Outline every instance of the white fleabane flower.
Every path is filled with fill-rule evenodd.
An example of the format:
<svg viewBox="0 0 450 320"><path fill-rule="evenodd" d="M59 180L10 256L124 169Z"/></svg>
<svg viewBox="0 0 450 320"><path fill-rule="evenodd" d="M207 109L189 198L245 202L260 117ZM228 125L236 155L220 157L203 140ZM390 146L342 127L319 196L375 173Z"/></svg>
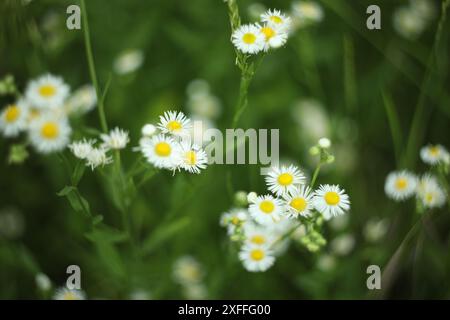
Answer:
<svg viewBox="0 0 450 320"><path fill-rule="evenodd" d="M194 257L187 255L182 256L175 261L173 268L173 276L175 281L183 285L188 285L197 284L201 282L204 276L204 272L202 266Z"/></svg>
<svg viewBox="0 0 450 320"><path fill-rule="evenodd" d="M396 201L402 201L407 199L413 196L416 190L417 183L417 179L415 175L406 170L389 173L386 179L385 186L385 192L387 196Z"/></svg>
<svg viewBox="0 0 450 320"><path fill-rule="evenodd" d="M35 277L35 281L36 285L39 290L46 291L50 290L52 285L51 282L51 281L46 274L42 273L38 273Z"/></svg>
<svg viewBox="0 0 450 320"><path fill-rule="evenodd" d="M265 180L269 190L278 196L279 196L290 191L293 191L297 185L303 184L305 180L305 177L301 171L294 165L289 165L291 166L272 167L265 178Z"/></svg>
<svg viewBox="0 0 450 320"><path fill-rule="evenodd" d="M408 6L397 9L394 13L393 18L393 22L394 28L399 34L405 38L412 40L416 38L423 32L426 27L427 21L419 12Z"/></svg>
<svg viewBox="0 0 450 320"><path fill-rule="evenodd" d="M244 225L248 219L248 211L244 209L238 209L234 208L227 212L223 213L221 216L220 221L220 225L227 228L227 232L229 236L233 235L237 227Z"/></svg>
<svg viewBox="0 0 450 320"><path fill-rule="evenodd" d="M249 223L244 226L244 234L246 238L246 243L257 246L266 246L271 245L275 241L275 237L273 233L270 229L257 225L253 223Z"/></svg>
<svg viewBox="0 0 450 320"><path fill-rule="evenodd" d="M65 287L60 287L62 288L57 289L54 295L53 300L85 300L86 298L84 291L80 290L73 289L69 289Z"/></svg>
<svg viewBox="0 0 450 320"><path fill-rule="evenodd" d="M128 132L124 130L117 127L108 132L110 133L108 134L101 134L100 137L103 140L102 147L106 149L110 149L117 150L125 148L129 141L129 136Z"/></svg>
<svg viewBox="0 0 450 320"><path fill-rule="evenodd" d="M312 209L314 208L313 203L313 194L311 189L307 186L299 186L282 196L285 202L285 211L286 215L290 218L297 219L299 215L304 217L309 216Z"/></svg>
<svg viewBox="0 0 450 320"><path fill-rule="evenodd" d="M282 46L286 43L288 38L288 34L285 30L285 29L278 26L274 24L267 24L263 26L262 26L260 30L260 32L264 34L265 40L264 51L268 51L271 48L278 48Z"/></svg>
<svg viewBox="0 0 450 320"><path fill-rule="evenodd" d="M141 140L141 145L140 147L143 154L149 163L153 164L156 168L175 169L176 165L177 154L179 151L179 144L172 137L168 137L162 134L149 138L145 138Z"/></svg>
<svg viewBox="0 0 450 320"><path fill-rule="evenodd" d="M97 97L95 88L91 85L84 85L75 91L67 100L65 107L68 114L73 114L71 113L80 114L84 114L94 109L97 103Z"/></svg>
<svg viewBox="0 0 450 320"><path fill-rule="evenodd" d="M45 114L30 123L29 138L32 145L38 152L46 154L63 150L70 142L71 128L66 117L56 117L50 114Z"/></svg>
<svg viewBox="0 0 450 320"><path fill-rule="evenodd" d="M207 166L207 161L208 161L206 153L202 148L194 144L189 141L184 141L180 143L180 147L178 152L176 155L176 166L185 170L191 173L199 174L201 170L205 169Z"/></svg>
<svg viewBox="0 0 450 320"><path fill-rule="evenodd" d="M282 202L277 198L275 198L271 195L266 195L264 196L259 196L254 203L249 206L249 212L253 219L257 222L263 225L270 225L276 222L281 220L280 216L283 212Z"/></svg>
<svg viewBox="0 0 450 320"><path fill-rule="evenodd" d="M142 127L141 132L142 136L147 137L151 137L157 132L157 128L152 124L146 124Z"/></svg>
<svg viewBox="0 0 450 320"><path fill-rule="evenodd" d="M274 264L275 260L274 256L272 251L267 248L263 246L245 245L241 249L240 254L239 252L239 257L243 264L246 270L252 272L262 272L268 269Z"/></svg>
<svg viewBox="0 0 450 320"><path fill-rule="evenodd" d="M68 147L77 159L86 159L91 152L96 141L95 139L90 140L84 139L81 140L72 142Z"/></svg>
<svg viewBox="0 0 450 320"><path fill-rule="evenodd" d="M0 117L0 130L5 137L16 137L19 133L27 128L29 111L26 102L23 100L19 100L17 103L9 105L1 112Z"/></svg>
<svg viewBox="0 0 450 320"><path fill-rule="evenodd" d="M260 31L260 27L256 25L252 24L246 24L248 25L243 25L234 31L232 35L232 42L237 49L243 53L250 54L256 54L263 50L265 46L265 38L264 34Z"/></svg>
<svg viewBox="0 0 450 320"><path fill-rule="evenodd" d="M135 71L141 67L144 61L144 55L142 51L137 49L128 49L119 55L114 62L114 68L115 72L122 75L130 73Z"/></svg>
<svg viewBox="0 0 450 320"><path fill-rule="evenodd" d="M26 89L25 95L27 100L29 104L35 107L43 109L54 108L62 108L66 99L68 96L70 91L70 87L65 83L61 77L57 77L50 74L41 76L37 79L31 81L28 85Z"/></svg>
<svg viewBox="0 0 450 320"><path fill-rule="evenodd" d="M335 216L343 214L350 209L350 203L348 195L337 185L327 185L320 185L318 190L315 191L314 200L313 198L314 207L323 215L326 220L328 220Z"/></svg>
<svg viewBox="0 0 450 320"><path fill-rule="evenodd" d="M163 116L160 116L160 122L158 123L158 127L162 133L166 133L178 137L188 137L190 134L191 125L191 121L182 112L170 111L166 111Z"/></svg>
<svg viewBox="0 0 450 320"><path fill-rule="evenodd" d="M289 30L291 23L291 18L282 13L278 10L272 9L274 10L269 10L262 14L261 17L262 22L266 23L266 24L275 26L279 29L283 30L287 32Z"/></svg>
<svg viewBox="0 0 450 320"><path fill-rule="evenodd" d="M247 196L247 201L249 204L253 203L257 200L258 194L257 196L256 192L249 192Z"/></svg>
<svg viewBox="0 0 450 320"><path fill-rule="evenodd" d="M420 151L420 156L423 162L430 165L436 165L441 162L445 162L448 161L449 155L448 150L447 152L446 148L439 144L433 145L429 144L429 145L422 147Z"/></svg>
<svg viewBox="0 0 450 320"><path fill-rule="evenodd" d="M424 175L419 181L417 185L417 196L421 201L425 208L437 208L442 207L445 203L447 196L445 192L441 187L435 177L428 175Z"/></svg>
<svg viewBox="0 0 450 320"><path fill-rule="evenodd" d="M302 23L309 22L318 22L322 21L324 15L322 7L316 2L312 1L296 1L292 3L292 10L294 15L299 18L306 21Z"/></svg>
<svg viewBox="0 0 450 320"><path fill-rule="evenodd" d="M318 144L321 148L326 149L330 148L331 144L331 141L329 139L324 137L324 138L319 139Z"/></svg>
<svg viewBox="0 0 450 320"><path fill-rule="evenodd" d="M101 147L99 148L91 148L91 151L87 154L86 159L86 165L90 167L92 171L93 170L98 167L106 165L112 163L112 157L107 155L107 150Z"/></svg>

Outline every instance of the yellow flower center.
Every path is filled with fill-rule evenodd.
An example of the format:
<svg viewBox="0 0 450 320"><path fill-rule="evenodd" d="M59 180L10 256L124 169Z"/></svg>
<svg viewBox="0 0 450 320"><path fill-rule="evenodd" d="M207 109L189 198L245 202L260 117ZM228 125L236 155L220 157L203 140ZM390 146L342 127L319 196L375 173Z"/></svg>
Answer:
<svg viewBox="0 0 450 320"><path fill-rule="evenodd" d="M251 251L250 255L252 260L257 261L259 261L263 259L265 255L263 250L259 249L255 249Z"/></svg>
<svg viewBox="0 0 450 320"><path fill-rule="evenodd" d="M276 35L276 34L275 30L271 28L266 26L266 27L261 28L261 32L265 35L265 40L267 41L269 40Z"/></svg>
<svg viewBox="0 0 450 320"><path fill-rule="evenodd" d="M155 152L158 156L165 157L169 156L171 153L171 146L166 142L160 142L155 145Z"/></svg>
<svg viewBox="0 0 450 320"><path fill-rule="evenodd" d="M253 44L256 40L256 36L252 33L247 33L243 35L242 39L244 43L249 44Z"/></svg>
<svg viewBox="0 0 450 320"><path fill-rule="evenodd" d="M180 122L176 121L171 121L167 123L166 128L171 131L177 131L181 129L182 129L182 124Z"/></svg>
<svg viewBox="0 0 450 320"><path fill-rule="evenodd" d="M234 225L238 225L240 223L240 219L238 217L234 216L231 220L231 223Z"/></svg>
<svg viewBox="0 0 450 320"><path fill-rule="evenodd" d="M439 153L440 152L439 147L435 146L434 146L429 149L429 150L432 156L437 156Z"/></svg>
<svg viewBox="0 0 450 320"><path fill-rule="evenodd" d="M398 180L397 178L396 185L395 183L397 189L402 190L406 188L408 183L407 184L407 180L403 178L399 178Z"/></svg>
<svg viewBox="0 0 450 320"><path fill-rule="evenodd" d="M290 202L290 206L296 210L302 212L300 211L304 211L306 209L307 203L305 199L303 198L295 198Z"/></svg>
<svg viewBox="0 0 450 320"><path fill-rule="evenodd" d="M282 173L284 174L279 175L278 179L278 183L283 186L287 186L291 184L292 184L293 180L293 176L291 174L287 173Z"/></svg>
<svg viewBox="0 0 450 320"><path fill-rule="evenodd" d="M255 244L260 245L264 244L266 241L265 237L261 235L253 235L255 236L251 237L250 241Z"/></svg>
<svg viewBox="0 0 450 320"><path fill-rule="evenodd" d="M53 122L48 122L44 124L41 129L41 133L43 137L49 139L53 139L57 137L59 133L59 128L57 124Z"/></svg>
<svg viewBox="0 0 450 320"><path fill-rule="evenodd" d="M281 24L283 21L283 19L281 17L277 16L272 16L271 15L270 20L273 22L277 24Z"/></svg>
<svg viewBox="0 0 450 320"><path fill-rule="evenodd" d="M272 202L268 200L265 200L260 203L260 207L261 211L267 214L268 214L272 213L275 207L273 203L274 202Z"/></svg>
<svg viewBox="0 0 450 320"><path fill-rule="evenodd" d="M16 121L17 119L20 115L20 109L15 105L10 105L12 106L7 107L5 114L5 120L10 123Z"/></svg>
<svg viewBox="0 0 450 320"><path fill-rule="evenodd" d="M431 203L433 201L433 197L434 198L432 193L427 193L425 196L425 200L427 203Z"/></svg>
<svg viewBox="0 0 450 320"><path fill-rule="evenodd" d="M195 165L197 161L197 159L195 151L191 151L193 150L186 152L185 156L186 162L187 164L191 165Z"/></svg>
<svg viewBox="0 0 450 320"><path fill-rule="evenodd" d="M48 98L54 96L56 92L56 88L54 86L50 85L43 85L45 86L41 86L39 90L40 95L45 97Z"/></svg>
<svg viewBox="0 0 450 320"><path fill-rule="evenodd" d="M324 198L325 198L326 203L329 205L335 205L339 203L340 199L340 198L339 194L333 191L330 191L326 193Z"/></svg>
<svg viewBox="0 0 450 320"><path fill-rule="evenodd" d="M67 292L66 294L65 292L63 299L66 300L78 300L78 297L72 292Z"/></svg>

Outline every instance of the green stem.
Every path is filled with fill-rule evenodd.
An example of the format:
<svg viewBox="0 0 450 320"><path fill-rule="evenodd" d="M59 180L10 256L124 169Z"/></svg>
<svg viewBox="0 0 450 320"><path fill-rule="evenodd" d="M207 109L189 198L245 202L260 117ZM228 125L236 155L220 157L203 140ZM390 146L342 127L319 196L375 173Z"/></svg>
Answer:
<svg viewBox="0 0 450 320"><path fill-rule="evenodd" d="M237 125L243 113L247 107L248 105L248 89L252 79L252 75L251 75L246 71L248 70L244 70L242 73L240 83L240 88L238 101L236 105L235 111L232 123L232 128L236 128Z"/></svg>
<svg viewBox="0 0 450 320"><path fill-rule="evenodd" d="M322 162L319 162L319 163L316 168L313 174L310 185L310 188L314 188L315 183L319 174L322 164Z"/></svg>
<svg viewBox="0 0 450 320"><path fill-rule="evenodd" d="M89 69L91 80L95 88L98 101L98 112L102 131L106 133L108 131L108 127L104 110L104 104L103 100L97 77L92 50L89 28L87 12L86 7L85 0L81 0L81 5L83 20L82 18L83 23L84 39Z"/></svg>

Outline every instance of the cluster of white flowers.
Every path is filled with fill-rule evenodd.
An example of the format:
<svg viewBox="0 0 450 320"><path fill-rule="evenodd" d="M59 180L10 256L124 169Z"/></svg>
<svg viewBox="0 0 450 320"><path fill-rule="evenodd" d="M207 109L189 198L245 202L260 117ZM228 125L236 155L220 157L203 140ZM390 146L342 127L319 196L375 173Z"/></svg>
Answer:
<svg viewBox="0 0 450 320"><path fill-rule="evenodd" d="M241 26L232 33L232 42L237 49L243 53L248 54L256 54L262 51L267 51L272 48L278 48L284 45L287 41L291 22L291 18L282 13L278 10L269 10L261 15L261 19L262 25L258 24L247 24Z"/></svg>
<svg viewBox="0 0 450 320"><path fill-rule="evenodd" d="M226 227L232 240L243 240L241 251L239 257L248 271L265 271L274 263L276 255L282 252L280 248L285 247L286 241L280 241L289 229L296 227L295 221L303 221L314 216L322 217L327 220L345 213L350 209L350 203L348 195L337 185L320 185L314 192L306 183L306 178L300 169L292 164L288 166L272 167L265 177L267 188L272 193L259 196L252 192L247 196L248 208L235 208L221 216L221 225ZM323 144L329 145L328 141L322 140Z"/></svg>
<svg viewBox="0 0 450 320"><path fill-rule="evenodd" d="M69 86L64 82L62 78L47 74L30 81L26 87L25 94L17 99L17 101L6 106L0 113L0 132L6 137L13 138L18 136L22 132L27 132L29 141L36 151L45 154L63 150L69 143L72 130L69 123L69 117L73 115L86 113L92 109L96 104L97 99L94 89L90 86L83 86L71 95Z"/></svg>
<svg viewBox="0 0 450 320"><path fill-rule="evenodd" d="M193 257L189 255L185 255L178 258L175 262L173 266L173 277L174 281L181 285L184 296L188 299L205 299L207 295L207 290L203 282L205 273L201 264Z"/></svg>
<svg viewBox="0 0 450 320"><path fill-rule="evenodd" d="M423 208L429 209L443 207L447 198L447 193L434 174L426 173L419 177L413 173L407 170L402 170L389 173L386 179L385 186L385 191L388 197L396 201L403 201L415 196ZM447 150L442 145L428 145L421 148L420 155L423 162L430 165L434 168L441 167L447 172L450 164L450 156Z"/></svg>
<svg viewBox="0 0 450 320"><path fill-rule="evenodd" d="M86 300L86 295L84 291L82 290L73 289L69 289L65 287L60 287L60 288L56 290L54 296L53 295L53 300Z"/></svg>
<svg viewBox="0 0 450 320"><path fill-rule="evenodd" d="M191 120L185 116L182 112L171 111L167 111L160 118L160 122L155 126L151 124L146 124L142 129L142 137L140 141L140 145L137 149L141 151L146 160L157 168L165 169L174 171L182 169L191 173L199 174L202 170L206 168L208 160L206 153L201 147L192 142L191 133Z"/></svg>
<svg viewBox="0 0 450 320"><path fill-rule="evenodd" d="M124 149L129 142L130 141L128 132L117 127L108 132L110 134L100 134L101 143L99 146L95 146L98 140L94 139L89 140L85 139L74 141L69 145L69 148L76 158L81 159L86 161L86 165L90 167L93 171L97 167L106 165L112 163L112 157L107 154L111 150L117 150Z"/></svg>
<svg viewBox="0 0 450 320"><path fill-rule="evenodd" d="M410 0L409 4L405 6L400 7L394 12L393 19L393 24L396 31L402 36L409 39L414 39L420 36L430 22L432 22L435 15L436 11L433 1L429 0Z"/></svg>

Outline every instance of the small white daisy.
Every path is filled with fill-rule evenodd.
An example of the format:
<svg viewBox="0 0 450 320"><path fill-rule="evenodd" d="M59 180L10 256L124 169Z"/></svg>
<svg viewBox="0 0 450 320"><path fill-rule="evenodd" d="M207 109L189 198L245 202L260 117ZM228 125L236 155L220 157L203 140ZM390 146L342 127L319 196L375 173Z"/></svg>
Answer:
<svg viewBox="0 0 450 320"><path fill-rule="evenodd" d="M66 118L55 117L55 115L47 114L41 116L30 124L29 137L31 143L38 152L46 154L49 153L63 150L70 142L71 128Z"/></svg>
<svg viewBox="0 0 450 320"><path fill-rule="evenodd" d="M30 105L40 108L44 109L49 108L56 108L60 107L62 108L65 101L69 94L70 90L69 86L65 84L62 78L48 74L42 76L37 79L31 81L27 86L25 95Z"/></svg>
<svg viewBox="0 0 450 320"><path fill-rule="evenodd" d="M241 249L240 254L239 252L239 257L243 264L246 270L252 272L261 272L265 271L271 267L274 263L275 259L272 251L267 248L263 246L245 245Z"/></svg>
<svg viewBox="0 0 450 320"><path fill-rule="evenodd" d="M273 24L267 24L263 26L262 26L260 30L260 32L264 34L265 40L264 50L267 51L271 48L278 48L284 45L287 41L288 37L288 33L283 29Z"/></svg>
<svg viewBox="0 0 450 320"><path fill-rule="evenodd" d="M268 229L253 223L247 223L244 227L244 233L246 238L246 242L249 244L257 246L269 246L274 242L275 238L273 232L272 232Z"/></svg>
<svg viewBox="0 0 450 320"><path fill-rule="evenodd" d="M238 209L234 208L229 211L222 214L220 220L220 225L227 228L227 231L228 235L233 235L237 227L244 225L248 219L248 211L244 209Z"/></svg>
<svg viewBox="0 0 450 320"><path fill-rule="evenodd" d="M87 154L86 159L86 165L90 167L92 171L93 170L99 166L103 166L109 164L113 162L112 157L107 155L107 150L101 147L99 148L91 148L90 152Z"/></svg>
<svg viewBox="0 0 450 320"><path fill-rule="evenodd" d="M441 145L437 144L438 145L431 145L431 144L421 148L420 152L420 156L423 162L430 165L436 165L440 162L445 162L447 158L448 160L449 155L448 150L447 152L446 148Z"/></svg>
<svg viewBox="0 0 450 320"><path fill-rule="evenodd" d="M196 145L188 141L184 141L180 143L180 147L175 160L177 167L182 168L187 171L191 173L199 174L201 170L205 169L207 165L207 161L208 161L206 153L203 149Z"/></svg>
<svg viewBox="0 0 450 320"><path fill-rule="evenodd" d="M5 137L14 137L18 135L22 131L26 129L28 124L28 113L29 115L28 107L24 100L19 100L17 103L9 105L1 112L0 117L0 130Z"/></svg>
<svg viewBox="0 0 450 320"><path fill-rule="evenodd" d="M288 31L291 23L291 18L280 12L282 11L278 10L273 9L275 10L269 10L262 14L261 16L261 20L269 25L272 25L284 30L284 31Z"/></svg>
<svg viewBox="0 0 450 320"><path fill-rule="evenodd" d="M248 25L243 25L234 31L232 35L232 42L236 48L240 51L244 53L251 54L255 54L263 50L265 45L265 38L264 34L260 30L260 26L252 24L246 24Z"/></svg>
<svg viewBox="0 0 450 320"><path fill-rule="evenodd" d="M312 1L297 1L293 3L292 2L292 6L293 14L302 19L310 21L319 22L322 20L324 15L322 7L316 2Z"/></svg>
<svg viewBox="0 0 450 320"><path fill-rule="evenodd" d="M158 127L162 133L167 133L179 137L186 137L190 135L191 123L189 119L181 112L171 111L166 111L163 116L160 116L160 122L158 123Z"/></svg>
<svg viewBox="0 0 450 320"><path fill-rule="evenodd" d="M153 164L155 167L159 168L172 169L176 168L176 162L177 154L179 151L179 145L172 137L168 137L162 134L149 138L145 138L141 139L141 150L144 156L148 162Z"/></svg>
<svg viewBox="0 0 450 320"><path fill-rule="evenodd" d="M86 159L91 152L96 141L95 139L90 140L84 139L81 140L72 142L68 147L77 159Z"/></svg>
<svg viewBox="0 0 450 320"><path fill-rule="evenodd" d="M145 58L143 51L138 49L128 49L123 52L115 59L113 67L115 72L122 75L128 74L137 70L141 67L144 62Z"/></svg>
<svg viewBox="0 0 450 320"><path fill-rule="evenodd" d="M267 174L265 180L269 190L278 196L279 196L290 191L293 191L297 185L303 184L305 180L303 173L295 166L291 165L288 167L284 166L280 167L272 167L270 171Z"/></svg>
<svg viewBox="0 0 450 320"><path fill-rule="evenodd" d="M441 207L445 204L446 198L447 196L445 192L440 186L436 178L433 175L425 174L419 181L417 185L417 196L421 201L426 208L430 208Z"/></svg>
<svg viewBox="0 0 450 320"><path fill-rule="evenodd" d="M280 221L281 217L279 216L283 213L283 209L281 201L277 198L275 198L271 195L266 195L264 196L258 196L257 200L249 206L249 212L252 217L257 222L264 225L270 225L275 222Z"/></svg>
<svg viewBox="0 0 450 320"><path fill-rule="evenodd" d="M101 134L100 137L103 140L102 147L106 149L110 149L117 150L125 148L129 141L130 141L128 131L126 131L117 127L108 132L110 133L108 134Z"/></svg>
<svg viewBox="0 0 450 320"><path fill-rule="evenodd" d="M194 257L187 255L178 258L175 262L173 266L173 277L175 281L183 285L188 285L197 284L201 282L204 276L204 272L202 266Z"/></svg>
<svg viewBox="0 0 450 320"><path fill-rule="evenodd" d="M313 194L311 189L307 186L300 186L292 190L288 193L283 196L283 198L286 203L286 210L285 212L289 218L297 219L299 215L302 216L309 216L311 211L313 208Z"/></svg>
<svg viewBox="0 0 450 320"><path fill-rule="evenodd" d="M416 176L408 171L404 170L389 173L386 179L385 186L385 192L387 196L394 200L398 201L402 201L409 198L413 196L416 190L417 182Z"/></svg>
<svg viewBox="0 0 450 320"><path fill-rule="evenodd" d="M345 190L340 189L338 185L327 185L320 185L318 190L315 191L314 200L313 198L314 207L323 215L326 220L328 220L335 216L343 214L350 209L350 203L349 198L347 194L345 194Z"/></svg>
<svg viewBox="0 0 450 320"><path fill-rule="evenodd" d="M56 300L85 300L86 298L84 291L80 290L73 289L69 289L64 287L60 287L62 288L57 289L54 295L53 299Z"/></svg>
<svg viewBox="0 0 450 320"><path fill-rule="evenodd" d="M94 109L97 103L97 97L95 89L92 85L84 85L75 91L67 100L65 107L68 114L84 114Z"/></svg>

